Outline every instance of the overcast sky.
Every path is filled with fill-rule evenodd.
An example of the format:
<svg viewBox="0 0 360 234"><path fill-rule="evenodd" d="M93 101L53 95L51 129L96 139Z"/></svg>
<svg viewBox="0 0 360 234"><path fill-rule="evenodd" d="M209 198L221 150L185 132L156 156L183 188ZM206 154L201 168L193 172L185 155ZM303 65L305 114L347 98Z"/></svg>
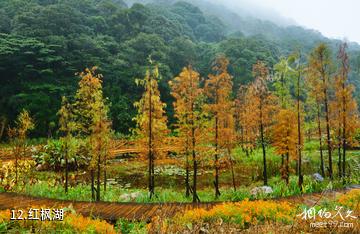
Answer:
<svg viewBox="0 0 360 234"><path fill-rule="evenodd" d="M216 0L223 3L228 2L232 4L240 4L240 7L245 4L249 6L254 5L258 5L265 8L273 9L284 17L293 19L300 25L320 31L324 36L340 39L346 39L360 43L360 0Z"/></svg>

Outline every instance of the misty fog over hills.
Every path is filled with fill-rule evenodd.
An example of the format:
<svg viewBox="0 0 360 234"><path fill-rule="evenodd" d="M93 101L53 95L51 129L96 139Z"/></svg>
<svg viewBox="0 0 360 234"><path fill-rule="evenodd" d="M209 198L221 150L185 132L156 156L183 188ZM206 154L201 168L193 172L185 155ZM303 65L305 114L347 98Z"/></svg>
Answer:
<svg viewBox="0 0 360 234"><path fill-rule="evenodd" d="M297 47L303 47L303 45L313 45L322 41L330 44L335 49L341 40L328 38L324 36L319 31L301 26L296 22L293 19L284 17L279 13L272 9L260 6L245 0L227 0L223 1L215 0L181 0L184 2L188 2L196 6L207 15L215 16L221 20L226 26L226 32L229 36L232 34L237 35L240 33L247 36L261 35L268 39L288 44L289 40L293 44L295 43ZM173 4L180 1L178 0L124 0L129 7L135 3L160 5L164 6ZM360 45L355 42L349 42L350 50L360 50ZM312 48L306 46L303 48L307 51Z"/></svg>

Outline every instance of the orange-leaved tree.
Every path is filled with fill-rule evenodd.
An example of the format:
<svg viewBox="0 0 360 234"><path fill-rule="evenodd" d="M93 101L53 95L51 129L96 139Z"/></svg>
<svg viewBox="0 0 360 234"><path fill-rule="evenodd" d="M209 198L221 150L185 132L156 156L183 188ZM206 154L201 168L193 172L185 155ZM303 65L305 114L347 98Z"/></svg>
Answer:
<svg viewBox="0 0 360 234"><path fill-rule="evenodd" d="M298 142L297 125L297 116L295 111L290 108L283 108L275 115L275 123L272 129L272 141L275 148L277 154L281 155L285 155L285 159L281 169L281 174L283 179L285 180L287 184L289 183L290 167L290 160L297 160L297 146Z"/></svg>
<svg viewBox="0 0 360 234"><path fill-rule="evenodd" d="M110 130L105 123L109 123L108 114L109 109L108 107L102 91L102 74L96 74L97 66L90 69L87 68L82 72L78 74L81 79L79 82L79 88L75 95L75 101L72 105L72 110L76 129L75 132L78 138L83 140L83 154L88 157L89 164L88 168L91 176L91 183L92 199L99 201L100 197L101 169L101 164L106 165L106 156L108 148L108 144L104 143L110 134ZM97 175L97 188L95 188L95 171ZM101 139L97 136L100 134L102 135ZM99 125L103 128L99 131Z"/></svg>
<svg viewBox="0 0 360 234"><path fill-rule="evenodd" d="M199 202L200 200L197 194L197 184L198 156L202 150L200 147L206 137L204 130L204 128L206 121L206 113L202 111L203 97L203 91L200 87L200 76L198 72L194 71L192 67L189 66L184 68L180 74L171 81L169 83L172 90L171 94L175 99L174 105L175 113L175 117L177 120L176 126L179 133L179 137L181 141L182 148L181 151L185 154L186 160L186 178L185 182L186 186L186 196L188 197L192 191L193 198L193 202ZM193 167L193 185L190 187L189 175L190 165L190 157L192 157Z"/></svg>
<svg viewBox="0 0 360 234"><path fill-rule="evenodd" d="M226 151L224 154L228 156L225 159L230 168L232 178L232 182L234 191L236 191L236 185L234 167L234 162L235 162L232 156L232 151L235 147L237 143L237 137L235 129L235 102L231 100L227 100L227 102L224 102L223 106L227 109L227 113L223 112L219 119L222 122L219 122L220 129L219 134L220 138L218 142L219 142L220 148Z"/></svg>
<svg viewBox="0 0 360 234"><path fill-rule="evenodd" d="M223 56L216 57L213 67L214 74L209 74L208 78L205 83L205 92L209 100L206 108L212 116L213 122L214 122L212 130L214 137L212 142L214 145L214 156L215 178L214 185L216 198L220 196L219 185L219 178L220 162L219 158L221 150L228 150L234 140L233 101L231 100L232 84L232 77L227 71L229 63L228 59Z"/></svg>
<svg viewBox="0 0 360 234"><path fill-rule="evenodd" d="M337 128L335 131L337 133L338 147L338 158L339 156L338 164L339 176L345 180L346 172L346 148L349 146L353 146L356 142L354 136L356 131L359 127L359 116L357 104L354 98L353 99L354 86L348 83L348 75L350 70L349 59L348 55L346 51L347 47L347 43L342 43L344 44L340 45L337 57L340 61L340 66L336 77L335 84L335 93L336 99L334 100L334 104L337 109L335 117L335 120Z"/></svg>
<svg viewBox="0 0 360 234"><path fill-rule="evenodd" d="M246 86L242 85L238 91L237 97L235 101L235 121L236 119L235 129L237 134L238 142L240 142L242 150L249 156L253 151L256 147L256 143L258 130L257 113L253 110L257 109L255 90L253 85Z"/></svg>
<svg viewBox="0 0 360 234"><path fill-rule="evenodd" d="M268 130L272 123L272 119L275 108L274 107L275 97L271 93L268 88L267 83L269 79L269 71L265 63L261 61L257 61L257 63L253 65L253 76L255 79L252 84L254 89L254 97L252 101L254 102L257 108L254 111L257 117L256 120L258 124L258 132L260 136L260 141L262 150L263 158L263 177L264 185L267 185L268 178L267 177L266 147L267 142Z"/></svg>
<svg viewBox="0 0 360 234"><path fill-rule="evenodd" d="M15 121L16 127L8 129L8 133L10 140L11 138L11 143L13 146L13 153L15 157L15 184L17 184L18 180L18 169L19 171L18 165L19 165L18 161L23 157L26 155L26 149L27 151L26 143L26 139L29 131L35 128L34 122L32 118L27 110L23 109L18 116L16 122Z"/></svg>
<svg viewBox="0 0 360 234"><path fill-rule="evenodd" d="M307 106L307 112L306 114L308 118L313 115L313 112L317 112L314 115L314 120L316 121L317 129L317 135L319 143L320 161L320 172L323 177L325 177L325 167L323 149L323 125L322 121L323 119L321 114L322 112L323 107L322 98L323 96L321 91L321 83L319 79L312 73L310 69L308 69L306 73L306 83L306 87L308 91Z"/></svg>
<svg viewBox="0 0 360 234"><path fill-rule="evenodd" d="M106 183L107 177L106 173L108 156L109 152L110 145L111 129L111 123L106 116L97 116L100 117L96 121L93 127L93 132L90 137L90 143L92 147L93 158L91 164L96 165L97 175L96 200L100 202L100 187L101 169L103 166L104 193L106 190Z"/></svg>
<svg viewBox="0 0 360 234"><path fill-rule="evenodd" d="M166 105L160 100L160 92L158 88L159 74L158 66L153 64L150 58L150 63L152 68L147 70L144 79L140 80L136 80L136 84L143 86L145 90L140 100L134 104L138 111L137 115L134 119L136 122L137 128L133 131L138 138L137 144L141 151L141 156L148 159L148 187L150 200L155 194L155 184L154 167L155 157L160 158L164 156L164 152L161 148L165 146L166 137L168 133L167 122L167 118L165 114L165 109Z"/></svg>
<svg viewBox="0 0 360 234"><path fill-rule="evenodd" d="M309 70L312 74L312 78L319 79L318 85L314 87L319 88L316 92L321 93L319 97L323 103L325 114L326 131L327 143L328 155L329 163L328 170L330 179L333 179L332 153L331 131L330 122L329 97L330 90L332 79L331 73L331 69L332 63L330 50L327 45L321 43L313 50L310 56L309 61Z"/></svg>
<svg viewBox="0 0 360 234"><path fill-rule="evenodd" d="M62 97L62 104L60 109L58 113L59 117L59 120L60 132L62 132L62 137L61 135L60 139L63 143L63 148L65 163L65 184L64 182L65 193L69 192L68 191L69 168L69 158L73 155L75 150L74 149L73 144L71 144L73 136L74 131L76 131L76 124L74 121L73 107L66 97Z"/></svg>

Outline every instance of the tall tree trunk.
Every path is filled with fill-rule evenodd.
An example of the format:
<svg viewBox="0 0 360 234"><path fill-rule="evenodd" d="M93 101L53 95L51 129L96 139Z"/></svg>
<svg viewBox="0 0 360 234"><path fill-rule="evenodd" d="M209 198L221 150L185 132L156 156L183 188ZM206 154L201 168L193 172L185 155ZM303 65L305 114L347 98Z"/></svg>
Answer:
<svg viewBox="0 0 360 234"><path fill-rule="evenodd" d="M186 136L186 151L185 149L186 157L186 168L185 185L185 196L188 197L190 196L190 191L189 174L190 167L189 162L189 144L190 146L189 138L190 137Z"/></svg>
<svg viewBox="0 0 360 234"><path fill-rule="evenodd" d="M260 112L260 127L261 141L263 156L263 177L264 185L266 186L268 185L267 178L267 169L266 156L266 152L264 136L263 116L263 101L264 100L260 99L260 104L259 108Z"/></svg>
<svg viewBox="0 0 360 234"><path fill-rule="evenodd" d="M321 121L320 110L320 106L318 102L317 105L317 115L318 131L319 141L320 159L320 168L322 176L325 177L325 169L323 156L323 152L322 147L323 149L322 142L322 136Z"/></svg>
<svg viewBox="0 0 360 234"><path fill-rule="evenodd" d="M346 172L346 139L345 142L343 144L343 151L342 155L343 159L342 164L342 172L343 184L345 184Z"/></svg>
<svg viewBox="0 0 360 234"><path fill-rule="evenodd" d="M148 154L149 160L149 194L150 200L154 194L154 178L153 171L154 173L153 164L153 156L154 158L153 151L153 144L152 140L153 136L152 131L152 81L151 76L150 74L149 81L149 125L149 137L148 135L149 141L148 150L149 150Z"/></svg>
<svg viewBox="0 0 360 234"><path fill-rule="evenodd" d="M288 186L289 182L289 175L290 177L289 168L289 154L287 151L286 156L285 170L286 172L286 183Z"/></svg>
<svg viewBox="0 0 360 234"><path fill-rule="evenodd" d="M342 140L342 136L341 131L342 133L341 124L341 119L338 123L338 127L337 138L338 142L337 146L338 156L338 164L337 162L338 168L338 177L341 178L342 174L342 159L341 152ZM341 115L341 110L339 108L339 119Z"/></svg>
<svg viewBox="0 0 360 234"><path fill-rule="evenodd" d="M186 174L185 183L186 189L185 196L188 197L190 196L190 191L189 176L189 156L187 151L186 154Z"/></svg>
<svg viewBox="0 0 360 234"><path fill-rule="evenodd" d="M1 121L0 134L0 143L1 141L1 140L3 136L5 130L7 119L6 121L6 117L1 117Z"/></svg>
<svg viewBox="0 0 360 234"><path fill-rule="evenodd" d="M104 173L103 171L104 175L104 179L103 177L104 181L104 193L106 192L107 186L107 150L104 156Z"/></svg>
<svg viewBox="0 0 360 234"><path fill-rule="evenodd" d="M152 196L155 196L155 178L154 174L155 176L154 167L155 169L154 158L155 156L153 152L152 151L151 164L151 179L152 185L151 183L152 192Z"/></svg>
<svg viewBox="0 0 360 234"><path fill-rule="evenodd" d="M47 135L48 139L52 138L52 130L49 122L48 127L48 134Z"/></svg>
<svg viewBox="0 0 360 234"><path fill-rule="evenodd" d="M298 184L300 188L301 192L302 190L303 179L302 170L302 150L301 137L302 139L301 132L301 123L300 104L300 86L301 72L299 72L297 82L297 121L298 143L297 147L298 159Z"/></svg>
<svg viewBox="0 0 360 234"><path fill-rule="evenodd" d="M219 189L219 167L218 150L218 118L216 115L215 120L215 179L214 183L215 191L215 197L217 198L221 195Z"/></svg>
<svg viewBox="0 0 360 234"><path fill-rule="evenodd" d="M65 193L69 192L68 191L68 173L69 169L68 162L68 145L67 140L69 139L66 139L65 146L65 152L66 150L65 155Z"/></svg>
<svg viewBox="0 0 360 234"><path fill-rule="evenodd" d="M200 202L200 200L197 194L197 164L195 148L196 141L195 136L195 129L196 128L192 127L192 150L193 168L194 171L193 176L193 185L192 189L193 197L193 203Z"/></svg>
<svg viewBox="0 0 360 234"><path fill-rule="evenodd" d="M148 186L149 196L151 200L153 194L152 191L153 193L152 186L152 161L151 159L152 155L151 150L149 147L148 160Z"/></svg>
<svg viewBox="0 0 360 234"><path fill-rule="evenodd" d="M340 145L337 147L338 151L338 164L337 162L338 166L338 177L341 178L342 176L342 158L341 151L341 147Z"/></svg>
<svg viewBox="0 0 360 234"><path fill-rule="evenodd" d="M327 91L326 85L325 76L323 76L323 80L324 88L323 93L324 91L324 103L325 109L326 125L327 143L328 152L329 166L329 175L331 180L333 179L333 175L332 156L332 147L331 143L330 126L330 122L329 113Z"/></svg>
<svg viewBox="0 0 360 234"><path fill-rule="evenodd" d="M96 200L99 201L100 201L100 188L101 184L100 180L101 174L101 156L100 152L98 152L97 167L97 183L96 196Z"/></svg>
<svg viewBox="0 0 360 234"><path fill-rule="evenodd" d="M90 172L91 180L91 189L92 199L94 202L95 198L95 187L94 182L95 178L94 171L92 168Z"/></svg>
<svg viewBox="0 0 360 234"><path fill-rule="evenodd" d="M244 136L244 131L243 127L240 127L241 139L241 147L243 151L246 151L245 146L244 147L245 143ZM248 153L246 153L246 156L248 156Z"/></svg>
<svg viewBox="0 0 360 234"><path fill-rule="evenodd" d="M342 155L343 159L342 164L342 171L343 183L345 183L346 169L346 126L347 128L346 114L347 110L346 109L346 98L344 94L345 94L345 81L343 81L342 86L343 93L342 102L342 107L343 117L342 122L343 127L342 132L342 151L343 149ZM345 78L345 74L343 74L344 80Z"/></svg>
<svg viewBox="0 0 360 234"><path fill-rule="evenodd" d="M231 151L229 147L228 149L228 155L230 163L232 178L232 180L234 191L236 191L236 186L235 175L234 171L233 160L231 155Z"/></svg>

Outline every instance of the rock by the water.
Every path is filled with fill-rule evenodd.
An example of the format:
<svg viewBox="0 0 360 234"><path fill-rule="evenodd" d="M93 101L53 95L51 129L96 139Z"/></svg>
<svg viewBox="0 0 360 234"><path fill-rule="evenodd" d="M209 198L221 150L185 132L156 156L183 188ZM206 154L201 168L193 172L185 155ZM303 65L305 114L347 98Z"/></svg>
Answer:
<svg viewBox="0 0 360 234"><path fill-rule="evenodd" d="M257 187L253 188L250 192L252 196L253 195L255 196L259 194L269 194L273 193L273 189L269 186L260 186L262 187Z"/></svg>
<svg viewBox="0 0 360 234"><path fill-rule="evenodd" d="M315 173L312 175L313 179L317 182L321 182L325 180L324 179L319 173Z"/></svg>

